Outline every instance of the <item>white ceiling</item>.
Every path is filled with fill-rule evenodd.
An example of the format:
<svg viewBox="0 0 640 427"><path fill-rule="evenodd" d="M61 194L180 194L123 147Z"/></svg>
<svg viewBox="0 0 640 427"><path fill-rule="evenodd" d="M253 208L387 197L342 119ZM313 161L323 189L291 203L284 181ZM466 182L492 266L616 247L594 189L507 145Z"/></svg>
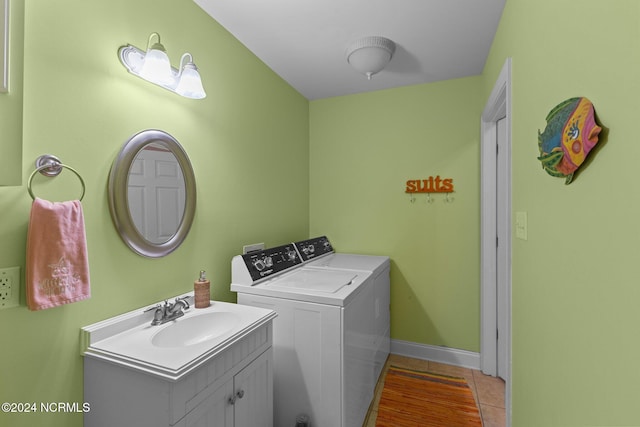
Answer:
<svg viewBox="0 0 640 427"><path fill-rule="evenodd" d="M267 65L304 96L310 100L465 77L481 74L506 0L193 0ZM366 36L383 36L396 42L396 51L389 65L369 81L346 63L345 50L353 41Z"/></svg>

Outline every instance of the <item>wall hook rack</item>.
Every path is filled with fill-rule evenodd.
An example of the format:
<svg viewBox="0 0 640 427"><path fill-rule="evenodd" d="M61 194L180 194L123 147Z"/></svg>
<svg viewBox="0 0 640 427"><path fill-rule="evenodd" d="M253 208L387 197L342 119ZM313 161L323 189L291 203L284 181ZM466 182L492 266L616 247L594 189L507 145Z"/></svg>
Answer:
<svg viewBox="0 0 640 427"><path fill-rule="evenodd" d="M414 194L419 193L426 193L426 203L429 204L435 202L431 195L433 193L445 193L445 197L444 199L445 203L452 203L454 199L450 194L454 192L453 178L448 178L442 179L439 175L435 177L431 176L426 179L421 179L407 180L406 182L405 193L410 194L410 202L415 203L415 198Z"/></svg>
<svg viewBox="0 0 640 427"><path fill-rule="evenodd" d="M449 204L454 202L455 198L450 194L453 192L447 192L444 197L443 199L444 203L445 203ZM426 193L426 195L425 204L429 205L434 203L436 201L435 198L431 196L431 193ZM415 204L416 200L415 193L408 193L410 194L410 198L409 199L410 203Z"/></svg>

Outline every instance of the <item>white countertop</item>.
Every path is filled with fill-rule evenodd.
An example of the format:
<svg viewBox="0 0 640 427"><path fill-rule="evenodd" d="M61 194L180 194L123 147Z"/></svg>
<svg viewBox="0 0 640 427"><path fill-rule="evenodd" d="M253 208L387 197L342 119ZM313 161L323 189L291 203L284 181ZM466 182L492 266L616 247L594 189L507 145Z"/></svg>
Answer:
<svg viewBox="0 0 640 427"><path fill-rule="evenodd" d="M142 371L168 379L177 380L201 365L236 342L273 319L277 316L273 310L224 302L212 301L210 307L202 309L195 309L191 299L189 308L182 317L161 325L152 326L153 311L145 313L145 309L152 307L156 303L82 328L81 352L83 356L101 359ZM227 332L205 341L178 347L157 346L152 343L154 336L178 322L200 315L215 312L233 313L237 320ZM188 296L192 298L192 292L178 297Z"/></svg>

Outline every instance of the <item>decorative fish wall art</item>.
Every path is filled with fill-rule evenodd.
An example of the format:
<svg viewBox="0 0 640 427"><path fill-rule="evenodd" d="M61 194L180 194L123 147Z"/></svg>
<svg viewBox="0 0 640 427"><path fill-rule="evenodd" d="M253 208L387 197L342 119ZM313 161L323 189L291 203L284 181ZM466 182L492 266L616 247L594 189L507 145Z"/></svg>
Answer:
<svg viewBox="0 0 640 427"><path fill-rule="evenodd" d="M559 104L550 111L546 118L547 125L543 132L538 131L538 143L540 154L538 158L542 163L542 167L549 175L557 177L566 177L565 184L570 184L573 180L575 171L582 165L589 153L598 142L598 137L602 129L595 121L595 113L593 104L586 97L578 97L568 99Z"/></svg>

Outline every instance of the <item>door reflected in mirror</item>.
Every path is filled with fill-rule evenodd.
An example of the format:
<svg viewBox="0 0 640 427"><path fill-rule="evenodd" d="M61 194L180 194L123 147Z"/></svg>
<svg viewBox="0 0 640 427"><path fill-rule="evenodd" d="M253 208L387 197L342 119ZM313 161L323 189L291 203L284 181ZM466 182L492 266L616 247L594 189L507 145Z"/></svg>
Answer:
<svg viewBox="0 0 640 427"><path fill-rule="evenodd" d="M148 241L155 244L166 243L175 235L183 218L185 207L185 186L183 174L176 158L169 150L156 143L152 143L143 148L136 156L129 171L128 184L128 196L129 210L136 229Z"/></svg>

